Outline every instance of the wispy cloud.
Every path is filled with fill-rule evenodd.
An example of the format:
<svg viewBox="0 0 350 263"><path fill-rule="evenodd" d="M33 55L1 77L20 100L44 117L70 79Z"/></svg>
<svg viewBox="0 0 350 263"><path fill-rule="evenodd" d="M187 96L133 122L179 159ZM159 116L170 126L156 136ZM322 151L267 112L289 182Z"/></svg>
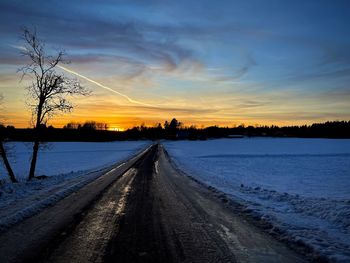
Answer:
<svg viewBox="0 0 350 263"><path fill-rule="evenodd" d="M77 72L67 68L61 65L57 65L58 67L67 72L79 77L92 83L99 87L114 93L124 98L128 101L132 103L142 105L144 106L155 107L151 105L137 100L135 100L124 94L115 90L89 78Z"/></svg>
<svg viewBox="0 0 350 263"><path fill-rule="evenodd" d="M0 4L0 36L2 40L0 51L0 74L15 71L23 62L17 51L21 49L20 30L22 25L36 27L41 38L46 40L48 50L52 52L56 47L66 49L72 64L65 68L96 91L95 99L108 101L103 109L104 102L94 109L107 118L116 119L110 112L109 104L123 111L123 118L128 116L134 120L163 118L175 115L198 123L239 121L250 120L282 121L300 118L302 120L335 116L350 116L348 98L350 70L349 29L348 5L342 1L328 3L321 1L315 5L296 3L292 1L262 3L258 0L248 4L243 1L223 1L218 4L208 0L198 5L198 1L188 0L185 5L180 1L96 1L90 0L62 1L20 1L2 0ZM14 89L18 82L15 78L5 78L0 87L12 95L12 106L20 100L21 93ZM88 112L85 107L94 107L90 101L83 106L85 111L75 114L80 119Z"/></svg>

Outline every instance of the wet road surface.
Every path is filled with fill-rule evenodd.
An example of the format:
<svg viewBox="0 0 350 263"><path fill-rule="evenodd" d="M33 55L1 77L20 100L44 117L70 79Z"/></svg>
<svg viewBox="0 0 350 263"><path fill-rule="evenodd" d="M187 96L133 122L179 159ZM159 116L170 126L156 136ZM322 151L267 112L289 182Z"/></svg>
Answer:
<svg viewBox="0 0 350 263"><path fill-rule="evenodd" d="M93 202L69 226L64 229L36 253L35 260L39 262L306 262L305 258L293 251L238 215L223 203L213 196L209 190L196 182L181 174L172 166L162 146L155 145L146 152L128 169L121 175Z"/></svg>

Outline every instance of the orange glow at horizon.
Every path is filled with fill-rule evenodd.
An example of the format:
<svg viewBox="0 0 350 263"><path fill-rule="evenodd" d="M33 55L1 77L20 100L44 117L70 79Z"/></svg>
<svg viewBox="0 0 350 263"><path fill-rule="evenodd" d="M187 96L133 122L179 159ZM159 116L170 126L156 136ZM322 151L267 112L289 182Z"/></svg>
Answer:
<svg viewBox="0 0 350 263"><path fill-rule="evenodd" d="M73 74L81 79L83 85L93 89L93 95L89 97L69 98L75 106L73 112L69 114L57 114L47 123L59 129L70 122L84 123L86 121L93 121L106 123L110 130L125 130L139 125L153 126L175 118L188 127L193 125L199 128L211 126L234 127L242 124L247 125L276 125L281 126L310 124L332 120L345 120L349 118L346 110L349 105L338 101L338 97L331 98L340 108L335 111L332 104L323 104L322 111L313 107L319 103L317 98L305 96L301 97L293 91L279 91L259 93L254 90L250 91L249 86L246 90L228 93L209 89L210 85L215 85L216 82L210 82L205 89L194 92L187 90L164 90L162 86L148 90L138 82L138 87L128 86L129 82L118 79L99 78L95 76L96 81L78 73L70 69L61 67L65 71ZM12 125L18 128L30 128L31 115L28 108L23 107L25 103L25 88L29 83L28 79L20 83L21 88L13 89L14 83L18 82L18 77L14 73L6 76L0 76L0 87L5 97L3 104L2 121L5 125ZM131 94L136 100L129 97L123 93ZM225 90L226 84L222 84Z"/></svg>
<svg viewBox="0 0 350 263"><path fill-rule="evenodd" d="M63 128L63 126L70 122L83 123L87 121L93 121L105 123L108 125L108 130L113 131L124 131L130 128L143 125L149 127L153 127L159 124L163 125L165 121L171 121L172 117L183 123L185 127L194 126L198 128L203 128L211 126L230 127L238 126L242 124L246 126L250 125L254 126L275 125L279 126L300 125L310 125L316 121L298 121L294 120L283 121L265 120L266 121L258 120L243 120L245 119L237 120L221 120L191 119L178 117L174 115L167 118L162 118L158 119L149 117L133 117L123 116L111 118L103 118L99 117L93 118L81 117L83 116L75 117L71 115L66 115L57 117L49 121L47 125L51 125L56 128ZM30 128L30 118L26 119L14 121L12 120L5 121L5 125L12 125L18 128ZM324 122L328 119L317 121L318 122Z"/></svg>
<svg viewBox="0 0 350 263"><path fill-rule="evenodd" d="M73 111L69 114L57 112L46 124L59 128L70 122L82 123L89 121L105 123L113 130L123 130L142 125L153 126L175 118L186 126L206 127L211 126L232 127L242 125L276 125L280 126L307 125L329 121L350 120L350 60L348 55L349 17L345 11L348 3L319 3L316 13L313 5L296 5L292 2L272 5L253 5L248 11L245 2L225 1L219 4L208 1L198 9L196 0L185 4L171 1L165 6L161 2L150 5L140 5L127 0L121 4L96 2L83 8L72 1L43 1L40 9L34 1L14 1L7 0L0 2L3 12L0 18L5 26L0 32L1 37L0 60L0 94L4 97L0 105L0 123L21 128L32 127L31 110L38 102L32 100L27 88L36 83L35 74L19 74L31 60L30 56L23 56L23 51L31 50L29 42L22 38L24 25L37 34L36 39L43 47L46 58L40 62L47 65L61 49L64 54L60 63L48 68L69 79L77 79L81 85L91 91L91 96L67 96L66 100L73 105ZM63 20L70 21L69 28ZM235 10L235 16L228 10ZM272 19L259 19L266 16ZM296 19L293 12L299 14Z"/></svg>

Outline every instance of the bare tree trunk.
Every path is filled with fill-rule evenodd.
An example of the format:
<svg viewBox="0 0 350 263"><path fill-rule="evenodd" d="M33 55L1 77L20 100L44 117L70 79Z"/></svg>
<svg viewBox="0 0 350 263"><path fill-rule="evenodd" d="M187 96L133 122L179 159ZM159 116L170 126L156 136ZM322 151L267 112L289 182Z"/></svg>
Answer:
<svg viewBox="0 0 350 263"><path fill-rule="evenodd" d="M16 183L17 181L15 177L14 173L11 167L6 154L3 144L3 143L0 139L0 153L6 168L11 181L11 182Z"/></svg>
<svg viewBox="0 0 350 263"><path fill-rule="evenodd" d="M35 177L35 170L36 166L37 158L39 147L39 141L37 140L35 140L33 147L33 153L31 163L30 170L28 178L28 182L29 181Z"/></svg>
<svg viewBox="0 0 350 263"><path fill-rule="evenodd" d="M41 99L38 106L38 110L36 118L36 124L34 130L34 136L33 153L28 178L27 180L29 181L35 177L35 170L36 166L37 158L39 147L40 127L41 122L42 108L43 103Z"/></svg>

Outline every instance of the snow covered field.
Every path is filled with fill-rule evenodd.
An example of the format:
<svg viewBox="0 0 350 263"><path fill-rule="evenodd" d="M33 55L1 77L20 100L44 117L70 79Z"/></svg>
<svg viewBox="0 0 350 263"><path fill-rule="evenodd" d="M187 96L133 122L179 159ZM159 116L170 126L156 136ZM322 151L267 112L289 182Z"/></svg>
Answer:
<svg viewBox="0 0 350 263"><path fill-rule="evenodd" d="M120 141L116 142L55 142L45 144L39 152L36 170L36 175L45 175L49 176L93 169L97 169L112 164L128 157L141 148L150 143L151 142L139 141ZM32 150L32 143L15 142L6 143L10 151L9 158L13 167L13 169L18 179L24 179L28 176L30 161ZM8 178L1 162L0 167L0 179Z"/></svg>
<svg viewBox="0 0 350 263"><path fill-rule="evenodd" d="M170 155L178 166L186 172L203 182L226 193L234 200L246 206L248 211L265 219L282 231L283 237L297 241L302 241L329 258L341 262L350 262L350 140L312 139L286 138L243 138L241 139L223 139L203 141L187 141L165 142L164 144Z"/></svg>
<svg viewBox="0 0 350 263"><path fill-rule="evenodd" d="M15 173L20 182L14 185L8 181L2 162L0 162L0 232L10 226L54 203L76 190L97 178L108 170L111 166L128 159L133 155L150 145L150 141L126 141L124 142L104 142L100 143L86 142L60 142L48 143L39 153L37 167L37 175L46 175L50 177L44 180L33 180L26 183L26 178L28 174L31 152L31 143L14 142L8 143L11 153L9 157Z"/></svg>

